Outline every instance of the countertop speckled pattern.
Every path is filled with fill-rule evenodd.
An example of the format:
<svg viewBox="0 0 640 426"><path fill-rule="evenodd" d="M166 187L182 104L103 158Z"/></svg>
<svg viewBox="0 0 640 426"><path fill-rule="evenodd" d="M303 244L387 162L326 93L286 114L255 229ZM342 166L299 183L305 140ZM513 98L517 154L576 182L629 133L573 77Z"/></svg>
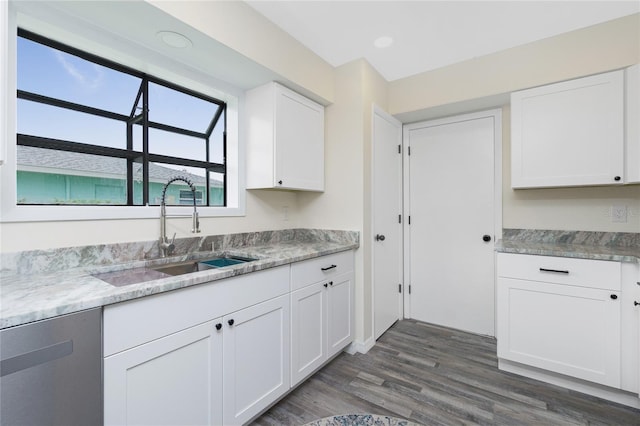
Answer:
<svg viewBox="0 0 640 426"><path fill-rule="evenodd" d="M234 234L234 238L221 237L226 244L207 244L217 251L198 251L163 259L100 263L62 270L52 267L47 270L26 271L17 269L10 271L3 267L0 286L0 329L91 308L103 306L124 301L265 269L360 247L358 233L346 231L300 230L290 234L275 233L264 239L262 233ZM99 273L145 268L180 261L210 258L223 253L259 259L251 262L218 269L211 269L178 276L170 276L125 286L114 286L93 276ZM12 254L2 258L4 267L7 259L19 261L20 256ZM34 255L29 263L37 264Z"/></svg>
<svg viewBox="0 0 640 426"><path fill-rule="evenodd" d="M503 234L503 239L497 242L495 248L496 252L566 257L599 260L640 263L640 233L618 233L574 231L523 230L519 229L504 229Z"/></svg>

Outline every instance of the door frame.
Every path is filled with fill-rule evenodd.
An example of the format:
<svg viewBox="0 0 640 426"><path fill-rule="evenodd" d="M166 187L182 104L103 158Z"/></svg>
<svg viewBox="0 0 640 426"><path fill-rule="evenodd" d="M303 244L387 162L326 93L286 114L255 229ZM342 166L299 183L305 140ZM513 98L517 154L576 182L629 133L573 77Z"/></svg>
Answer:
<svg viewBox="0 0 640 426"><path fill-rule="evenodd" d="M494 245L502 236L502 172L503 166L502 143L503 139L502 116L502 108L497 108L489 110L434 119L403 125L402 149L403 173L403 210L404 214L403 227L403 239L404 243L403 252L403 264L405 285L402 287L408 287L408 291L404 291L404 318L412 318L411 311L411 275L410 254L411 240L409 219L411 214L411 207L409 194L410 176L410 154L409 131L415 129L443 125L484 118L492 118L494 125L494 233ZM496 277L494 272L494 301L496 296ZM494 319L497 314L494 303ZM494 271L496 259L494 254ZM495 325L493 329L497 331Z"/></svg>
<svg viewBox="0 0 640 426"><path fill-rule="evenodd" d="M370 264L371 282L371 333L372 343L375 344L375 279L375 257L376 245L374 239L374 228L376 213L373 207L375 202L375 188L374 184L375 166L375 116L377 115L381 118L399 127L399 133L398 145L403 146L403 123L391 115L375 104L372 104L371 137L371 165L370 182L371 192L370 224L367 237L371 242L371 260ZM403 221L399 236L401 240L399 246L401 252L398 254L401 260L398 279L402 287L402 293L398 293L398 319L404 319L404 294L405 290L404 269L404 219ZM404 166L403 155L400 155L398 160L400 163L400 174L398 181L398 185L401 191L399 204L398 207L400 215L404 218L404 197L403 193L404 189L403 182Z"/></svg>

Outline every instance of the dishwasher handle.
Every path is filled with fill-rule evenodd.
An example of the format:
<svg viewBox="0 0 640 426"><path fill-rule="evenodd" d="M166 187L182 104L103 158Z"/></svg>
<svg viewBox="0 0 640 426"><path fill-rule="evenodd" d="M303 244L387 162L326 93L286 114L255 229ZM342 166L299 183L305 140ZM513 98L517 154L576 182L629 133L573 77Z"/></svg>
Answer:
<svg viewBox="0 0 640 426"><path fill-rule="evenodd" d="M59 343L14 356L0 361L0 378L7 375L43 364L65 357L73 353L73 340L68 340Z"/></svg>

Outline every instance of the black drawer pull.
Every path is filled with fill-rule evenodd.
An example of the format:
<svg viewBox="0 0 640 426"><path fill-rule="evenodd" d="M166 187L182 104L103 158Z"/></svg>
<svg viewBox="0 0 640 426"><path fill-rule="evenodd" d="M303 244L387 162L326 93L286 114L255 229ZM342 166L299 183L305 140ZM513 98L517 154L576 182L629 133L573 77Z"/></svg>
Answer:
<svg viewBox="0 0 640 426"><path fill-rule="evenodd" d="M336 268L338 266L334 264L328 267L322 268L320 269L323 271L325 271Z"/></svg>
<svg viewBox="0 0 640 426"><path fill-rule="evenodd" d="M569 271L567 270L560 270L543 268L539 268L541 272L549 272L556 273L569 274Z"/></svg>

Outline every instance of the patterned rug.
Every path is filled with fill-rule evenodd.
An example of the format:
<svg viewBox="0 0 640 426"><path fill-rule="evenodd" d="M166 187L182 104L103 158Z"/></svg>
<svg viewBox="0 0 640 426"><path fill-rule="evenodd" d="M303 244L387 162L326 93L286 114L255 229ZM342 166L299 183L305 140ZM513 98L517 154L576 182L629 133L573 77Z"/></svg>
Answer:
<svg viewBox="0 0 640 426"><path fill-rule="evenodd" d="M303 426L421 426L416 423L397 418L386 416L367 414L350 414L346 415L340 415L323 418L306 424Z"/></svg>

